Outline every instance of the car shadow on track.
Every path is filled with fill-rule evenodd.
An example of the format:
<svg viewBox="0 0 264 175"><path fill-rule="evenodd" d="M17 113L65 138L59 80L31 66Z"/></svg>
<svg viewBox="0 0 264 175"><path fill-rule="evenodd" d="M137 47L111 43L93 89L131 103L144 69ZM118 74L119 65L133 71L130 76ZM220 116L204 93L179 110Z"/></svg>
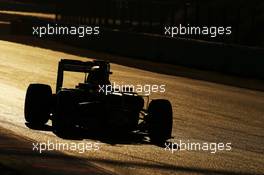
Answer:
<svg viewBox="0 0 264 175"><path fill-rule="evenodd" d="M164 148L171 142L155 143L151 142L147 134L139 132L135 132L125 133L114 131L116 132L102 131L92 131L84 129L74 128L76 129L70 131L66 131L62 133L58 133L54 130L52 126L45 124L47 125L40 126L32 125L28 123L25 123L26 126L31 129L35 130L44 131L48 131L52 132L57 136L63 139L70 140L83 140L87 139L99 141L108 144L113 145L122 144L127 145L131 144L136 145L142 144L149 145L155 145L162 148ZM177 147L173 149L178 149L178 147ZM176 146L175 143L174 146Z"/></svg>
<svg viewBox="0 0 264 175"><path fill-rule="evenodd" d="M113 174L96 166L102 164L114 167L118 166L124 168L143 169L155 171L163 171L174 174L199 174L212 175L210 174L219 175L259 175L255 173L245 172L241 172L226 170L221 170L210 168L189 167L187 166L174 165L167 163L162 163L157 161L151 161L145 158L141 158L146 162L141 162L134 160L124 160L124 161L113 159L107 157L103 158L94 158L89 156L85 158L70 156L57 151L49 152L45 152L41 154L35 151L32 151L32 147L27 147L32 143L27 139L23 139L14 135L16 134L0 127L0 161L5 162L5 166L8 162L6 160L14 163L7 167L0 164L0 172L5 174L16 175L30 173L33 174L50 174L48 175L57 174L69 174L69 170L71 175L89 174L90 170L94 174ZM24 173L20 173L20 168L22 169ZM96 170L100 171L97 173L94 171ZM35 161L40 160L42 161Z"/></svg>
<svg viewBox="0 0 264 175"><path fill-rule="evenodd" d="M53 131L52 126L46 124L44 125L39 126L28 124L30 123L25 123L25 125L29 128L34 130L49 131Z"/></svg>

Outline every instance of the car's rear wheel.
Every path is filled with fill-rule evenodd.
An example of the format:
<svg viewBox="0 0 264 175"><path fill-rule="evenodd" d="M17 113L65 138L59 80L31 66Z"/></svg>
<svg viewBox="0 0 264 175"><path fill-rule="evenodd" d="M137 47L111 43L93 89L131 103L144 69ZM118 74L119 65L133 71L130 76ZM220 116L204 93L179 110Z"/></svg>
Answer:
<svg viewBox="0 0 264 175"><path fill-rule="evenodd" d="M51 110L52 92L51 88L49 85L39 84L30 84L27 90L26 94L24 110L25 120L31 125L36 126L40 126L46 124L50 117Z"/></svg>
<svg viewBox="0 0 264 175"><path fill-rule="evenodd" d="M73 95L71 91L60 91L57 95L57 100L56 105L55 114L52 119L52 126L54 131L58 136L65 137L72 135L73 129L74 127L72 123L71 122L71 118L74 117L74 102Z"/></svg>
<svg viewBox="0 0 264 175"><path fill-rule="evenodd" d="M150 104L149 105L148 112L149 116L148 127L149 125L148 131L149 129L149 134L150 138L153 143L161 144L165 142L167 139L171 138L172 127L173 121L172 108L171 103L167 100L162 99L158 99L156 100L152 100Z"/></svg>

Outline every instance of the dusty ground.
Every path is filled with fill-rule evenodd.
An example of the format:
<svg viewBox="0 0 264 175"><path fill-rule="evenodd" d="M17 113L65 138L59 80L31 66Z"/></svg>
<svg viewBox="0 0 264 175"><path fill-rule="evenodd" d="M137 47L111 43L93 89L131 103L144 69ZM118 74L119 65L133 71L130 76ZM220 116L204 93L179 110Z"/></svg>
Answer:
<svg viewBox="0 0 264 175"><path fill-rule="evenodd" d="M1 153L0 165L1 175L23 175L46 174L59 174L63 175L68 174L74 175L87 174L101 175L110 174L110 172L108 172L99 167L93 165L84 159L81 159L70 156L68 156L56 151L40 154L37 152L32 150L31 146L34 141L27 138L22 138L15 133L5 129L0 128L0 141L1 139L0 148L0 155Z"/></svg>
<svg viewBox="0 0 264 175"><path fill-rule="evenodd" d="M230 174L262 174L264 171L263 167L264 161L264 152L263 148L264 140L263 120L264 114L264 92L250 90L174 76L165 75L119 65L115 64L112 65L113 74L111 80L119 83L148 84L166 85L166 93L151 94L151 98L168 98L172 103L174 116L173 137L172 142L178 142L180 139L186 142L207 142L226 143L231 142L232 151L220 151L213 154L207 151L180 151L172 153L160 147L143 143L109 144L87 138L83 140L64 140L59 138L49 131L43 131L31 130L25 126L23 110L24 100L26 89L29 83L39 82L43 83L50 84L54 91L55 85L58 61L62 58L66 58L82 60L89 60L89 58L80 57L61 52L13 43L0 40L0 127L5 128L32 142L38 142L85 143L100 143L100 147L99 151L88 151L84 153L79 153L76 151L60 151L64 154L83 158L91 163L120 174ZM69 75L66 85L73 85L79 75ZM40 154L37 162L46 158ZM17 161L21 163L26 160L22 157ZM0 161L4 156L6 155L0 152ZM32 150L32 145L27 146Z"/></svg>

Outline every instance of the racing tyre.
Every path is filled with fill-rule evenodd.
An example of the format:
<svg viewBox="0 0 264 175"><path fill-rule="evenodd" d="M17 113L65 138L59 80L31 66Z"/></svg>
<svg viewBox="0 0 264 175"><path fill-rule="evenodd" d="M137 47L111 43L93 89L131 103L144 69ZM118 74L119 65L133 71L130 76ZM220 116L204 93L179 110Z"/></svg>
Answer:
<svg viewBox="0 0 264 175"><path fill-rule="evenodd" d="M51 110L52 92L51 88L49 85L39 84L30 84L27 90L26 94L24 110L25 119L30 125L35 126L41 126L46 124L50 117Z"/></svg>
<svg viewBox="0 0 264 175"><path fill-rule="evenodd" d="M65 138L72 135L73 134L72 132L74 127L71 124L70 120L74 115L73 110L74 112L74 105L73 101L74 101L72 94L72 92L68 91L60 91L57 96L56 108L56 112L54 117L52 119L52 126L55 133L59 136Z"/></svg>
<svg viewBox="0 0 264 175"><path fill-rule="evenodd" d="M171 103L167 100L162 99L158 99L156 100L152 100L150 104L148 109L149 119L149 125L148 123L149 129L149 135L152 142L157 144L161 144L165 143L166 140L171 138L172 127L173 121L172 108Z"/></svg>

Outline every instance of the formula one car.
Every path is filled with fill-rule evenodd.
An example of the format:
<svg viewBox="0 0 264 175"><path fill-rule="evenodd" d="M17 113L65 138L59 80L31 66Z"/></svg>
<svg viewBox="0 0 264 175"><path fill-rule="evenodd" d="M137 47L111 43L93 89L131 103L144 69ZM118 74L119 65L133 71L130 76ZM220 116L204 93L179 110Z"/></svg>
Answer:
<svg viewBox="0 0 264 175"><path fill-rule="evenodd" d="M149 104L149 97L124 89L116 91L112 89L106 93L101 87L111 87L109 76L113 73L110 70L110 62L97 60L87 62L63 59L59 62L58 69L56 89L56 93L52 94L51 86L43 84L30 84L27 90L25 101L24 113L26 122L33 126L44 126L51 118L53 131L58 134L65 134L70 132L74 132L74 129L79 128L95 132L118 134L124 134L132 132L138 132L147 134L152 142L164 142L171 137L173 120L172 115L172 107L170 101L163 99L158 99L152 100ZM84 73L84 82L79 84L74 88L63 88L64 71L79 72Z"/></svg>

